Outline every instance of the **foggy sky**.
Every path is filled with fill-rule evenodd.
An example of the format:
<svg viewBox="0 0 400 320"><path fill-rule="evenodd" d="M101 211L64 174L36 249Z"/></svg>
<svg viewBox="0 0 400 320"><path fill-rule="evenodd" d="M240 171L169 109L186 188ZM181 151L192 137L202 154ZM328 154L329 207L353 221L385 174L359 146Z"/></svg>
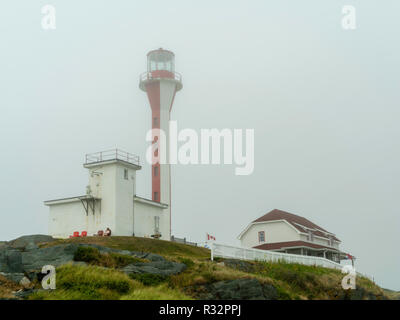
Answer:
<svg viewBox="0 0 400 320"><path fill-rule="evenodd" d="M355 255L357 271L373 276L381 286L400 290L399 227L400 172L399 81L400 46L398 42L400 3L395 0L382 2L374 1L261 1L59 1L2 0L0 4L0 122L1 164L0 240L9 240L24 234L47 233L48 208L43 205L44 200L83 195L87 184L87 171L82 166L85 154L117 147L136 154L144 160L147 146L145 135L151 124L150 107L145 93L138 89L139 74L145 71L147 51L161 47L176 53L176 70L183 75L183 90L177 93L171 116L180 129L225 128L255 129L255 170L251 176L235 176L234 165L174 165L172 169L172 234L199 242L204 241L206 232L215 236L218 242L238 245L237 235L253 220L275 208L301 215L333 233L342 241L341 249ZM143 170L137 173L137 195L151 197L150 165L142 160ZM345 31L341 26L343 4L355 5L357 12L357 30ZM41 27L41 7L46 4L55 5L57 29L44 31Z"/></svg>

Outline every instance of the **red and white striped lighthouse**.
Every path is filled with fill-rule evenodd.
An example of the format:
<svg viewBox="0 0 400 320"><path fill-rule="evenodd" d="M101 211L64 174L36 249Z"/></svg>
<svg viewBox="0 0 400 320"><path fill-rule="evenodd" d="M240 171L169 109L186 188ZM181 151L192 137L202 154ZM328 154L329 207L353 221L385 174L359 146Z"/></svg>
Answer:
<svg viewBox="0 0 400 320"><path fill-rule="evenodd" d="M171 176L169 160L169 125L170 115L176 92L182 89L181 75L175 72L175 57L173 52L161 48L156 50L150 51L147 55L147 72L140 75L140 89L146 92L149 100L152 113L152 117L151 121L153 132L153 143L159 142L153 153L152 176L152 200L163 203L168 204L168 211L170 230L171 232ZM165 165L154 160L160 152L165 152L167 161ZM161 141L156 133L158 129L162 130L166 136L165 145L161 144ZM165 150L160 149L165 148Z"/></svg>

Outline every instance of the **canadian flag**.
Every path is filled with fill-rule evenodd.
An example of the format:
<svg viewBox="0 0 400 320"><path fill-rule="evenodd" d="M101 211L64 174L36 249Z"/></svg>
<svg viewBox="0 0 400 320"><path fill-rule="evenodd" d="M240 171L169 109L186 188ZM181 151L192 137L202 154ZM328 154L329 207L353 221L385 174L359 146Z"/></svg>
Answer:
<svg viewBox="0 0 400 320"><path fill-rule="evenodd" d="M215 237L207 233L207 240L214 240L215 242L216 238Z"/></svg>

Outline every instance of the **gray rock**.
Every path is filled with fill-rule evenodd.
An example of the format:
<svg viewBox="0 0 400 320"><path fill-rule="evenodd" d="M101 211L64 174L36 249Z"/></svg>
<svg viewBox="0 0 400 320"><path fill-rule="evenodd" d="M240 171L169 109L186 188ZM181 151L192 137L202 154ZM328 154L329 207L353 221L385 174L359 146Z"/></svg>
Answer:
<svg viewBox="0 0 400 320"><path fill-rule="evenodd" d="M137 263L131 264L123 268L122 267L122 271L128 274L137 273L145 273L159 275L164 276L168 276L178 274L186 269L186 265L182 263L178 263L164 260L165 261L157 261L146 263Z"/></svg>
<svg viewBox="0 0 400 320"><path fill-rule="evenodd" d="M19 284L25 288L29 287L31 283L31 282L28 278L24 276L19 282Z"/></svg>
<svg viewBox="0 0 400 320"><path fill-rule="evenodd" d="M78 246L77 244L68 244L66 245L60 245L22 252L22 263L24 271L28 273L41 270L43 266L48 265L52 265L56 267L73 261L73 258Z"/></svg>
<svg viewBox="0 0 400 320"><path fill-rule="evenodd" d="M207 293L201 295L200 298L210 300L274 300L278 298L278 294L276 288L271 285L267 284L262 284L256 279L237 279L233 280L221 281L208 285L204 288Z"/></svg>
<svg viewBox="0 0 400 320"><path fill-rule="evenodd" d="M19 283L24 277L24 274L22 273L7 273L1 272L0 274L9 280L15 282L15 283Z"/></svg>
<svg viewBox="0 0 400 320"><path fill-rule="evenodd" d="M238 270L249 273L254 272L256 268L255 264L247 261L232 259L227 259L223 261L223 262L225 266Z"/></svg>
<svg viewBox="0 0 400 320"><path fill-rule="evenodd" d="M42 248L38 247L36 243L54 241L54 239L48 236L38 235L33 236L25 236L12 241L6 246L0 248L0 272L4 272L8 274L19 274L16 282L20 282L25 273L31 280L39 279L42 268L46 265L50 265L57 267L67 263L73 263L79 265L87 265L82 262L77 262L73 261L75 253L79 247L92 247L98 249L100 253L116 253L133 256L150 260L150 263L135 263L127 266L122 270L128 273L147 273L168 276L182 272L186 268L186 264L169 261L157 254L124 250L113 249L93 244L63 244Z"/></svg>
<svg viewBox="0 0 400 320"><path fill-rule="evenodd" d="M0 272L11 273L22 273L23 271L22 260L21 252L15 249L8 247L2 247L4 248L0 248Z"/></svg>
<svg viewBox="0 0 400 320"><path fill-rule="evenodd" d="M14 293L15 296L19 298L25 298L35 292L39 291L41 289L29 289L27 290L21 290Z"/></svg>
<svg viewBox="0 0 400 320"><path fill-rule="evenodd" d="M147 253L142 257L145 259L147 259L153 262L157 262L157 261L161 262L162 261L166 261L166 259L160 255L151 253Z"/></svg>
<svg viewBox="0 0 400 320"><path fill-rule="evenodd" d="M25 248L25 251L30 251L35 250L39 248L34 242L30 242Z"/></svg>
<svg viewBox="0 0 400 320"><path fill-rule="evenodd" d="M53 237L46 235L29 235L27 236L23 236L8 242L8 245L16 249L23 249L31 242L35 244L46 242L51 242L56 241Z"/></svg>
<svg viewBox="0 0 400 320"><path fill-rule="evenodd" d="M276 289L273 285L268 284L264 284L262 285L264 298L267 300L276 300L278 297L278 293Z"/></svg>

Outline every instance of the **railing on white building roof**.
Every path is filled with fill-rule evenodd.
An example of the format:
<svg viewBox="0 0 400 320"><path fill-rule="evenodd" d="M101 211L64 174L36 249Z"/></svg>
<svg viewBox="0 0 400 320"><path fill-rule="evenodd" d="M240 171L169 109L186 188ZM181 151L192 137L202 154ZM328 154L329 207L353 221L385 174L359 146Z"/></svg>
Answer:
<svg viewBox="0 0 400 320"><path fill-rule="evenodd" d="M85 164L90 164L99 162L116 160L120 160L133 164L140 166L140 160L139 156L135 155L119 149L111 149L113 150L109 150L88 154L86 154L85 159Z"/></svg>
<svg viewBox="0 0 400 320"><path fill-rule="evenodd" d="M144 73L140 74L140 81L145 81L157 79L163 78L164 79L168 79L167 77L159 75L160 74L154 74L151 72L142 72ZM174 80L175 80L179 82L182 82L182 76L178 72L174 72L168 71L169 73L173 75L174 76L170 78Z"/></svg>

